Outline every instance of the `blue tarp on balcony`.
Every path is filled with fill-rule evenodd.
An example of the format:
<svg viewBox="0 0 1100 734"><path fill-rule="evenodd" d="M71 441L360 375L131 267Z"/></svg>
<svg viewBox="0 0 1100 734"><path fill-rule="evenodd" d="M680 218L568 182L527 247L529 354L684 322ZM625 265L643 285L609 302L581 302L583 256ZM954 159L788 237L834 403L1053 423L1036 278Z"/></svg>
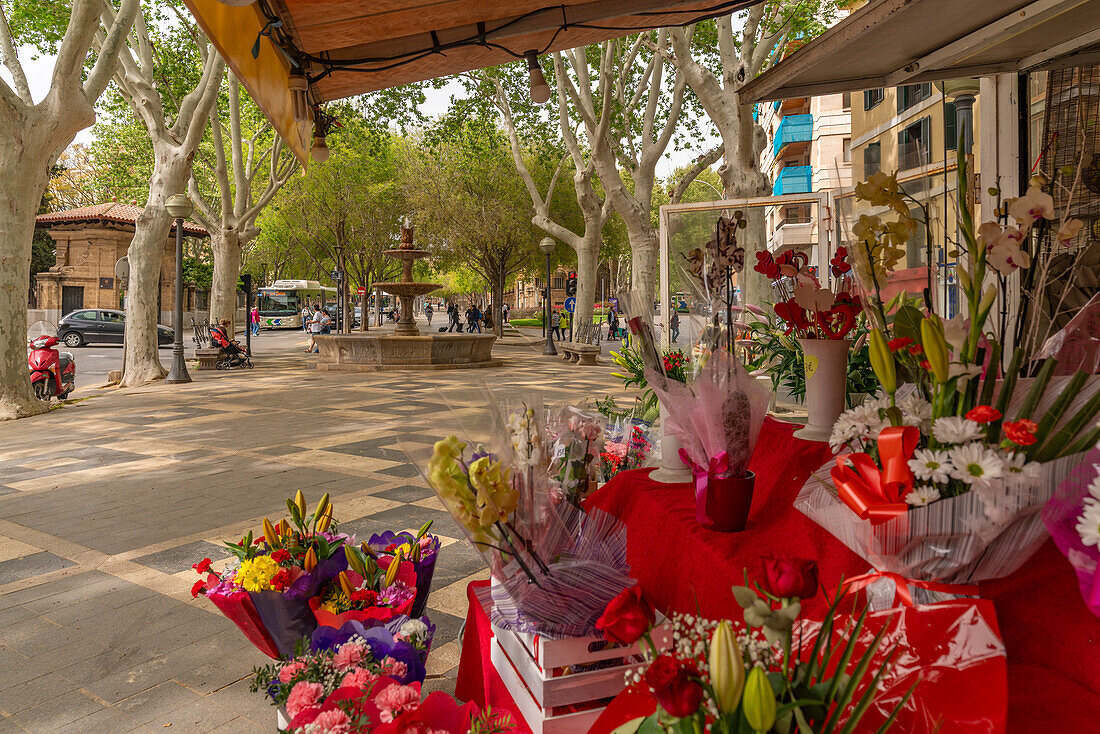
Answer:
<svg viewBox="0 0 1100 734"><path fill-rule="evenodd" d="M780 170L773 187L773 195L807 193L811 192L812 178L812 170L810 166L789 166Z"/></svg>
<svg viewBox="0 0 1100 734"><path fill-rule="evenodd" d="M778 157L782 148L788 144L796 142L808 142L812 139L813 127L813 116L809 114L785 116L780 123L773 142L773 156Z"/></svg>

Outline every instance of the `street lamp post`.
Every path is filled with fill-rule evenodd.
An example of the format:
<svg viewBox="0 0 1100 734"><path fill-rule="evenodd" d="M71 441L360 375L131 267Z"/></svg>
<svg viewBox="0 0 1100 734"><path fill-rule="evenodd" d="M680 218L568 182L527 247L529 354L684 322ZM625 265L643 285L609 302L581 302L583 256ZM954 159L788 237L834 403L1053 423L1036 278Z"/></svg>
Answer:
<svg viewBox="0 0 1100 734"><path fill-rule="evenodd" d="M545 304L544 303L545 321L544 325L545 341L544 355L556 355L557 353L552 337L551 320L552 316L551 281L551 256L557 247L553 238L547 236L540 241L539 249L546 257Z"/></svg>
<svg viewBox="0 0 1100 734"><path fill-rule="evenodd" d="M183 340L183 288L182 284L183 274L182 254L183 250L183 222L193 212L193 204L185 194L174 194L166 201L165 208L176 221L176 249L175 256L176 264L174 303L174 326L173 357L171 367L165 381L169 383L186 383L191 381L184 359Z"/></svg>

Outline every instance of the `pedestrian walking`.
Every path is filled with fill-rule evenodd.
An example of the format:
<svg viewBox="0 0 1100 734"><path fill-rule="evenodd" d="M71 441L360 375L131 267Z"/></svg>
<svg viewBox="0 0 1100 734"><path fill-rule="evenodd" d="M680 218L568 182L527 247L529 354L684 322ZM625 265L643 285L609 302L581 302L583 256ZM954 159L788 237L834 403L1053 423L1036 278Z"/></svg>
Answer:
<svg viewBox="0 0 1100 734"><path fill-rule="evenodd" d="M258 308L259 307L253 306L250 313L250 321L252 333L253 336L257 336L260 329L260 318Z"/></svg>
<svg viewBox="0 0 1100 734"><path fill-rule="evenodd" d="M475 329L481 334L481 329L480 325L481 315L480 310L472 302L465 313L467 324L467 333L474 333Z"/></svg>
<svg viewBox="0 0 1100 734"><path fill-rule="evenodd" d="M569 327L569 316L564 310L559 313L559 322L558 324L560 336L560 340L565 340L565 335Z"/></svg>
<svg viewBox="0 0 1100 734"><path fill-rule="evenodd" d="M306 351L308 353L319 351L315 339L316 336L322 333L322 320L321 311L315 303L312 317L308 325L309 332L311 336Z"/></svg>
<svg viewBox="0 0 1100 734"><path fill-rule="evenodd" d="M448 333L457 330L457 333L462 333L462 326L457 306L452 302L448 304L448 312L449 326L447 330Z"/></svg>
<svg viewBox="0 0 1100 734"><path fill-rule="evenodd" d="M502 305L502 320L505 324L510 321L510 305L506 303Z"/></svg>
<svg viewBox="0 0 1100 734"><path fill-rule="evenodd" d="M327 309L321 309L321 324L322 328L321 333L326 335L331 333L332 318Z"/></svg>
<svg viewBox="0 0 1100 734"><path fill-rule="evenodd" d="M562 333L560 329L560 325L561 321L560 316L552 312L551 317L551 321L552 331L551 338L560 341L562 337Z"/></svg>
<svg viewBox="0 0 1100 734"><path fill-rule="evenodd" d="M673 309L670 319L671 340L674 344L678 340L680 329L680 319L679 310Z"/></svg>
<svg viewBox="0 0 1100 734"><path fill-rule="evenodd" d="M612 308L607 315L608 331L608 340L613 339L617 337L619 328L618 316L616 311Z"/></svg>
<svg viewBox="0 0 1100 734"><path fill-rule="evenodd" d="M310 323L313 317L313 312L307 302L303 307L301 312L303 332L310 333Z"/></svg>
<svg viewBox="0 0 1100 734"><path fill-rule="evenodd" d="M426 316L427 324L431 324L434 313L434 311L430 303L426 303L424 310L425 316Z"/></svg>

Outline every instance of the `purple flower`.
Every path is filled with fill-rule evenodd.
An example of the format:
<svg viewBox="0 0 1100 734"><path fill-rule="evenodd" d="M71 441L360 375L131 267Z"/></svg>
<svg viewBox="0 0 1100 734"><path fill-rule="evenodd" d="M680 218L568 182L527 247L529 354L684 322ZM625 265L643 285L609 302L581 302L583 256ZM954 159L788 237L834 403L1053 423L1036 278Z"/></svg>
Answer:
<svg viewBox="0 0 1100 734"><path fill-rule="evenodd" d="M407 671L405 677L397 679L399 683L423 682L426 675L425 664L427 649L420 651L407 641L394 639L401 626L410 619L402 614L385 624L373 619L366 623L355 621L346 622L341 628L318 627L313 633L311 639L311 649L316 652L336 649L354 636L362 638L370 649L372 658L379 662L387 656L405 664ZM428 626L428 643L434 635L435 627L424 617L422 621Z"/></svg>
<svg viewBox="0 0 1100 734"><path fill-rule="evenodd" d="M438 553L441 543L439 537L429 534L418 541L413 533L406 531L399 532L387 531L381 534L372 535L367 544L377 553L393 553L387 549L397 545L419 543L421 547L421 560L413 561L416 574L416 599L411 610L412 617L423 615L426 609Z"/></svg>

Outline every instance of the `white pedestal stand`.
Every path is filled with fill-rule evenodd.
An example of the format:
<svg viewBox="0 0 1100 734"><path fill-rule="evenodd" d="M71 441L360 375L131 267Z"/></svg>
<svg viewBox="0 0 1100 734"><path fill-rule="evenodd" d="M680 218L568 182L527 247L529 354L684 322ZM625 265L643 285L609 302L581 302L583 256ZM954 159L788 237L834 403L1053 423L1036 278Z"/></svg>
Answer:
<svg viewBox="0 0 1100 734"><path fill-rule="evenodd" d="M679 456L680 442L666 430L666 409L663 403L660 407L661 433L661 461L659 467L651 472L649 476L651 480L663 483L684 483L692 481L691 471L685 466Z"/></svg>

